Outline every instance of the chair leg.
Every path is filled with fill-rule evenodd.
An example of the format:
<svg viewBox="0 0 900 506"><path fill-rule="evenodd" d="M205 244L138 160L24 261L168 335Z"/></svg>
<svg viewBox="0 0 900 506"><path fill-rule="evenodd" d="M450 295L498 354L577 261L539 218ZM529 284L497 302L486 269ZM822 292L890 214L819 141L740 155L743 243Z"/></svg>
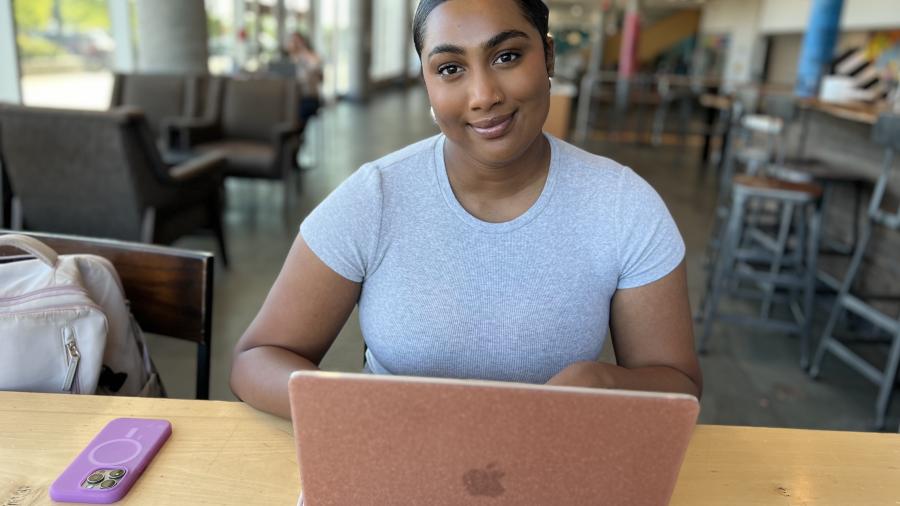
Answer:
<svg viewBox="0 0 900 506"><path fill-rule="evenodd" d="M209 220L216 238L222 261L223 267L227 269L229 265L223 219L224 207L224 187L217 189L213 198L213 203L209 210L210 213Z"/></svg>
<svg viewBox="0 0 900 506"><path fill-rule="evenodd" d="M886 414L889 407L898 369L898 362L900 362L900 329L894 333L890 350L886 364L882 381L880 386L876 404L876 418L875 425L878 430L882 430L885 425Z"/></svg>
<svg viewBox="0 0 900 506"><path fill-rule="evenodd" d="M293 197L294 193L293 189L293 185L290 179L295 176L290 169L284 175L281 184L282 184L283 198L283 221L286 227L290 229L291 212L293 201Z"/></svg>
<svg viewBox="0 0 900 506"><path fill-rule="evenodd" d="M707 273L704 293L694 317L695 322L702 322L704 317L712 289L712 283L717 264L719 260L721 245L725 238L730 214L730 208L726 207L719 208L717 207L711 234L710 240L708 241L704 257L705 261L704 267Z"/></svg>
<svg viewBox="0 0 900 506"><path fill-rule="evenodd" d="M663 98L656 110L654 117L652 129L651 144L654 146L659 146L662 142L662 136L664 132L667 111L670 100Z"/></svg>
<svg viewBox="0 0 900 506"><path fill-rule="evenodd" d="M728 273L733 267L733 258L740 240L743 217L743 210L745 203L745 196L736 192L733 202L725 234L722 239L722 244L713 274L713 280L703 316L703 328L698 341L698 350L702 353L707 352L707 345L717 313L719 301L722 296L723 286L727 281Z"/></svg>
<svg viewBox="0 0 900 506"><path fill-rule="evenodd" d="M210 336L207 336L206 342L198 344L196 380L196 399L209 400L209 395L210 363L211 361L211 349Z"/></svg>
<svg viewBox="0 0 900 506"><path fill-rule="evenodd" d="M830 343L834 340L833 333L837 323L845 311L842 297L839 295L836 299L834 305L829 314L829 319L821 337L814 357L809 369L808 374L812 379L817 379L820 374L821 366Z"/></svg>
<svg viewBox="0 0 900 506"><path fill-rule="evenodd" d="M775 255L769 270L769 281L765 287L765 294L761 310L761 318L765 320L769 318L776 285L775 280L776 276L780 273L782 263L793 219L794 204L790 202L784 202L782 210L781 221L777 238Z"/></svg>
<svg viewBox="0 0 900 506"><path fill-rule="evenodd" d="M871 222L867 221L863 229L841 287L837 295L827 324L820 340L815 357L808 374L813 378L817 378L820 372L821 364L831 342L835 340L833 333L838 320L844 311L844 301L848 296L862 262L871 234Z"/></svg>
<svg viewBox="0 0 900 506"><path fill-rule="evenodd" d="M227 269L229 266L229 262L224 229L221 216L220 216L216 222L214 232L216 236L218 246L222 261L223 267Z"/></svg>
<svg viewBox="0 0 900 506"><path fill-rule="evenodd" d="M809 367L810 338L812 330L812 323L815 310L815 302L817 282L818 257L819 247L821 243L822 223L824 208L821 201L812 210L811 219L808 236L806 240L806 265L804 273L804 300L803 325L800 336L801 344L801 366L804 370Z"/></svg>

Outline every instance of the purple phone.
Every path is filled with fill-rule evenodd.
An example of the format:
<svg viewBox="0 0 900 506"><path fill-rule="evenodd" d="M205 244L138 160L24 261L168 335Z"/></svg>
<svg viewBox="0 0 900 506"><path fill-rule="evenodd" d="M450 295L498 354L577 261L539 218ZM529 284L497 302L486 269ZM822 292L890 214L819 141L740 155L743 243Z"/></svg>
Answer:
<svg viewBox="0 0 900 506"><path fill-rule="evenodd" d="M157 419L118 418L109 422L51 485L49 491L51 500L65 502L96 503L113 503L124 497L171 434L171 425L167 420Z"/></svg>

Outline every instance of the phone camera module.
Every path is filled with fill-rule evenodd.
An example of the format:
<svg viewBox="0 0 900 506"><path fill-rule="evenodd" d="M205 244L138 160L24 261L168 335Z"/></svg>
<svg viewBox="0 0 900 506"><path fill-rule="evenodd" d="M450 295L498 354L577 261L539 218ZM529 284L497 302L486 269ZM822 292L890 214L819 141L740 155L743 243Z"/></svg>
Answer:
<svg viewBox="0 0 900 506"><path fill-rule="evenodd" d="M105 475L101 472L96 472L92 474L87 478L87 482L90 484L96 484L101 482L105 479Z"/></svg>

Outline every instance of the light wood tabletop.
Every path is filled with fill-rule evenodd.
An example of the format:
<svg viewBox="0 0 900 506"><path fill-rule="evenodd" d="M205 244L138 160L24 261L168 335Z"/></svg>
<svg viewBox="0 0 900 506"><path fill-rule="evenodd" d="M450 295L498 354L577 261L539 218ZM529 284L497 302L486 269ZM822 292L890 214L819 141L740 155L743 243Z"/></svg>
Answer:
<svg viewBox="0 0 900 506"><path fill-rule="evenodd" d="M299 492L299 479L290 424L235 402L124 398L0 392L0 505L49 504L48 486L109 419L120 417L164 418L172 422L172 436L124 500L124 504L236 504L295 505ZM671 505L900 505L900 435L715 426L697 426Z"/></svg>

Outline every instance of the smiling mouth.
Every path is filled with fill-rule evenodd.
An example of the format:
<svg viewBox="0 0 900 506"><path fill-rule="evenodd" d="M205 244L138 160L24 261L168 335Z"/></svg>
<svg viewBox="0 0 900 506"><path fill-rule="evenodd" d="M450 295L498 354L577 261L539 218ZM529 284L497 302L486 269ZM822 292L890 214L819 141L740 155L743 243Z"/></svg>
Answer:
<svg viewBox="0 0 900 506"><path fill-rule="evenodd" d="M509 131L517 112L514 112L509 114L498 116L469 124L472 130L481 137L487 139L495 139L503 136Z"/></svg>

